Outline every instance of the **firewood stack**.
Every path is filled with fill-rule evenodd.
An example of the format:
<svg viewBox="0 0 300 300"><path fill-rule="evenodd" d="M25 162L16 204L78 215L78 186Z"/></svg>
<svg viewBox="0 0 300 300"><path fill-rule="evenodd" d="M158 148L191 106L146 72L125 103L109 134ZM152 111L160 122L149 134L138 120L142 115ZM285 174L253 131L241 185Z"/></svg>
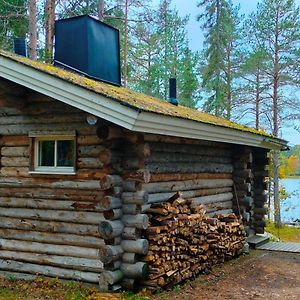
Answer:
<svg viewBox="0 0 300 300"><path fill-rule="evenodd" d="M150 265L150 274L147 280L143 280L142 284L148 288L154 290L162 287L174 285L182 281L193 277L202 272L210 269L212 265L223 262L241 253L244 244L245 238L244 228L241 221L233 213L226 216L220 215L216 215L212 218L207 215L202 205L196 205L189 201L179 197L164 203L152 204L148 211L150 224L146 232L146 236L149 242L149 250L147 256L143 259Z"/></svg>

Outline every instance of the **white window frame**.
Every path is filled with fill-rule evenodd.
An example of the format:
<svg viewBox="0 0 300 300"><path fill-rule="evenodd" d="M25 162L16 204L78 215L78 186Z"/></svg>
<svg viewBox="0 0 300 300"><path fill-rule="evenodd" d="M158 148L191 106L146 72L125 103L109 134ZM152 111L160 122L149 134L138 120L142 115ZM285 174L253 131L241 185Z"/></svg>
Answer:
<svg viewBox="0 0 300 300"><path fill-rule="evenodd" d="M74 134L67 135L49 134L45 135L41 134L32 134L28 136L32 138L32 149L31 153L32 157L32 170L28 174L48 174L69 175L76 175L76 139ZM56 166L57 162L57 141L61 141L64 140L73 140L74 142L73 167L62 167ZM55 141L54 152L54 162L55 166L39 166L40 151L39 142L41 141Z"/></svg>

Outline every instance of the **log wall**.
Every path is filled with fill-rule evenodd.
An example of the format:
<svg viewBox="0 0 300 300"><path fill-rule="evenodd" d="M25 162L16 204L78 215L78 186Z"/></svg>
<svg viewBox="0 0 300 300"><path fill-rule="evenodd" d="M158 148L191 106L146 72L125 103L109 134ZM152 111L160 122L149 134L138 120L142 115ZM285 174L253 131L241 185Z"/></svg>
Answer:
<svg viewBox="0 0 300 300"><path fill-rule="evenodd" d="M1 79L0 86L0 156L0 272L7 274L16 272L23 276L39 274L47 276L79 280L99 284L99 274L103 271L104 265L99 256L105 245L106 239L99 232L99 225L101 221L112 218L116 219L121 208L120 196L121 190L121 179L116 175L119 171L113 168L111 162L120 162L120 157L118 151L114 151L114 157L106 157L114 142L97 135L102 122L90 127L86 121L87 114L77 109L42 95L21 88ZM29 133L33 131L42 131L49 132L76 131L77 156L76 167L76 175L47 175L29 174L30 160L30 140ZM115 240L111 243L118 244L122 241Z"/></svg>

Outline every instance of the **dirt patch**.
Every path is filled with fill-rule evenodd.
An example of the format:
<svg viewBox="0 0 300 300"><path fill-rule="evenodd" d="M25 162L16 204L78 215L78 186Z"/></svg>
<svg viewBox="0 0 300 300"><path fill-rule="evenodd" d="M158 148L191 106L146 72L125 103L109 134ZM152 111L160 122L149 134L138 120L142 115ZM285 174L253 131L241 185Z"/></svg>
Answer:
<svg viewBox="0 0 300 300"><path fill-rule="evenodd" d="M200 300L222 300L226 299L235 300L244 299L242 300L253 299L300 299L300 255L288 253L253 251L251 255L234 260L216 268L208 275L201 275L195 280L187 283L181 287L177 286L171 291L158 294L150 298L157 300L169 300L174 299L187 300L191 299Z"/></svg>
<svg viewBox="0 0 300 300"><path fill-rule="evenodd" d="M167 291L154 295L150 295L143 293L136 295L130 294L102 294L79 283L71 282L66 283L56 279L48 279L38 278L31 282L12 279L0 279L0 300L84 300L113 300L117 299L132 300L224 300L272 299L273 300L300 300L300 254L294 254L274 252L252 251L250 255L244 256L216 267L207 275L200 275L195 280L188 282L181 286L175 286L171 291Z"/></svg>

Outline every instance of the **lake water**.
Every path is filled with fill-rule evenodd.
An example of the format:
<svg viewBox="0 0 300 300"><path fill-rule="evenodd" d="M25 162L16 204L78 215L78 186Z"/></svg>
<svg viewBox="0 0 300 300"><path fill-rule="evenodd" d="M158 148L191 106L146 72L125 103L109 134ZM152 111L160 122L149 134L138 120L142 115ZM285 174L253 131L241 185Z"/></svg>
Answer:
<svg viewBox="0 0 300 300"><path fill-rule="evenodd" d="M286 223L288 222L292 222L298 219L300 223L300 179L282 179L284 180L280 180L280 184L285 187L285 189L290 195L290 197L285 200L281 203L281 216L282 222Z"/></svg>

